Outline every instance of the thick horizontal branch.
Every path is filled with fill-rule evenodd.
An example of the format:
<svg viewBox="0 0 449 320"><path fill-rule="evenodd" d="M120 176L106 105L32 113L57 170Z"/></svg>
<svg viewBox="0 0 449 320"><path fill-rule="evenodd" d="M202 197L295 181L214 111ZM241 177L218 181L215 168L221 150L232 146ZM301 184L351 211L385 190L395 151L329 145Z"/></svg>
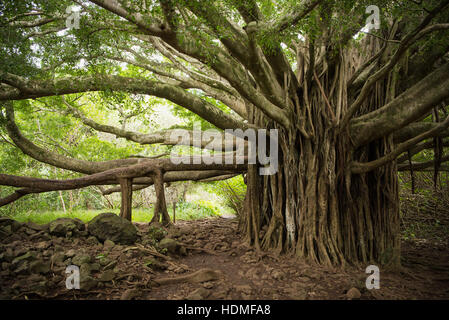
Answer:
<svg viewBox="0 0 449 320"><path fill-rule="evenodd" d="M173 163L171 159L158 159L144 160L142 163L123 168L117 168L75 179L59 180L44 179L0 174L0 185L28 189L26 193L38 193L52 191L78 189L91 186L105 185L115 181L116 184L121 179L132 179L142 177L147 177L157 172L172 172L201 171L210 170L215 172L213 174L217 175L217 170L226 172L243 172L247 170L246 158L235 157L232 164L209 164L201 163L202 158L194 157L185 157L182 164ZM198 175L197 178L204 178L204 176Z"/></svg>
<svg viewBox="0 0 449 320"><path fill-rule="evenodd" d="M351 122L351 135L354 146L362 146L372 141L388 135L403 128L409 124L420 119L424 116L435 106L445 99L449 98L449 63L446 63L392 101L383 107L375 111L354 119Z"/></svg>
<svg viewBox="0 0 449 320"><path fill-rule="evenodd" d="M204 132L195 132L190 130L178 129L172 129L146 134L122 129L117 127L98 123L88 118L78 109L67 102L65 102L66 105L70 114L79 119L86 125L98 131L112 134L118 137L144 145L152 144L179 145L198 147L205 149L227 151L234 150L236 146L236 142L235 139L241 139L230 135L220 134L220 138L218 140L218 131L216 132L217 138L213 139L204 139ZM179 139L182 135L183 139Z"/></svg>
<svg viewBox="0 0 449 320"><path fill-rule="evenodd" d="M356 162L352 163L351 169L352 173L359 174L368 172L380 167L391 161L395 159L401 154L409 149L421 141L428 138L436 135L449 127L449 115L444 122L439 123L436 127L429 131L417 136L412 139L398 145L395 150L388 154L374 161L363 163Z"/></svg>
<svg viewBox="0 0 449 320"><path fill-rule="evenodd" d="M409 171L412 167L413 171L422 171L427 169L435 165L435 161L433 160L429 160L431 161L419 162L412 162L411 167L409 163L405 163L401 164L398 165L398 170L401 171ZM449 156L445 156L441 158L441 163L448 162L449 160Z"/></svg>
<svg viewBox="0 0 449 320"><path fill-rule="evenodd" d="M0 88L0 101L30 99L58 95L97 91L118 91L155 96L166 99L183 107L191 111L221 129L226 129L247 128L246 124L231 115L225 113L208 102L189 92L177 86L145 79L141 78L133 78L110 75L104 75L86 76L62 78L53 80L28 80L21 77L0 71L0 81L14 87L10 89Z"/></svg>
<svg viewBox="0 0 449 320"><path fill-rule="evenodd" d="M395 143L401 143L407 140L409 140L420 134L421 134L434 128L439 123L427 122L415 122L417 123L412 123L401 129L395 132L393 136ZM437 135L440 137L449 137L449 130L444 130Z"/></svg>
<svg viewBox="0 0 449 320"><path fill-rule="evenodd" d="M188 171L178 172L173 171L164 173L164 182L169 183L173 182L188 181L194 181L203 182L216 181L228 179L240 174L240 173L221 171ZM103 195L108 195L122 191L120 190L122 189L118 186L107 189L101 191ZM151 180L148 184L142 185L134 185L133 188L135 191L144 189L150 187L153 183L152 178L147 178Z"/></svg>

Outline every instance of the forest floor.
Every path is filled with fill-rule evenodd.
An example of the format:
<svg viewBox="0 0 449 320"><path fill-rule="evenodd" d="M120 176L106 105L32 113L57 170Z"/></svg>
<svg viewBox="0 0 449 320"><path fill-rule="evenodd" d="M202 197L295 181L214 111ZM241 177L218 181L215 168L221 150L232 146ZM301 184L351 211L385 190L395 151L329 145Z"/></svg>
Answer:
<svg viewBox="0 0 449 320"><path fill-rule="evenodd" d="M127 246L110 243L103 244L88 236L72 238L50 236L34 224L24 224L19 231L0 241L0 259L2 267L0 273L0 299L180 299L297 299L302 300L335 299L449 299L449 235L444 233L436 239L413 239L402 242L402 271L380 270L380 290L367 290L365 286L367 275L364 268L347 267L342 269L308 265L288 255L278 256L272 252L261 256L245 244L238 230L237 220L220 218L191 221L178 221L169 231L168 236L177 241L177 247L170 248L171 253L161 254L142 243ZM82 290L66 290L66 265L76 260L81 264L81 273L87 272L87 280L81 283ZM140 235L148 234L149 224L137 223Z"/></svg>

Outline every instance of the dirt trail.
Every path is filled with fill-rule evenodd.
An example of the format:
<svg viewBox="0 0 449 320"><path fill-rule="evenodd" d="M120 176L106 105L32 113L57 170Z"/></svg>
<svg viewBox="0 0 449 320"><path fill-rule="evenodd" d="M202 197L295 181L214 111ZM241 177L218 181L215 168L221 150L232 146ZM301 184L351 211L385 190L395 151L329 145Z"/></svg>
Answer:
<svg viewBox="0 0 449 320"><path fill-rule="evenodd" d="M155 288L149 296L158 299L184 299L190 295L196 297L198 292L204 293L203 298L212 299L348 299L347 291L352 288L357 288L361 294L361 299L449 299L449 253L446 246L423 245L409 242L404 244L403 257L404 272L381 272L381 290L367 290L365 286L366 276L364 268L347 268L343 271L319 266L309 266L292 257L269 254L264 257L258 256L255 251L245 245L237 229L237 221L228 219L179 222L179 229L188 231L179 238L185 243L212 250L217 254L198 253L182 258L182 263L193 270L208 268L220 271L223 275L222 280L201 285L191 284L173 285Z"/></svg>
<svg viewBox="0 0 449 320"><path fill-rule="evenodd" d="M247 247L237 229L237 220L220 218L194 221L178 221L175 227L170 229L168 236L183 245L169 248L167 256L155 253L143 242L127 246L108 243L100 244L91 237L65 238L51 237L47 239L42 232L32 231L10 237L8 241L1 243L4 259L9 255L15 257L35 252L44 262L36 273L28 274L16 258L8 263L3 262L0 274L0 296L4 299L44 298L65 299L274 299L342 299L357 298L360 292L360 299L449 299L449 252L445 243L436 244L429 242L407 242L403 244L403 273L381 270L381 290L366 290L365 285L366 277L365 268L348 268L344 270L308 265L291 256L268 253L260 256L251 248ZM90 274L82 284L89 286L88 290L66 290L65 285L65 265L78 260ZM149 224L136 224L142 236L148 233ZM49 270L42 270L46 260L52 261ZM62 260L72 257L70 261L56 261L60 254ZM36 269L36 263L30 260L31 265Z"/></svg>

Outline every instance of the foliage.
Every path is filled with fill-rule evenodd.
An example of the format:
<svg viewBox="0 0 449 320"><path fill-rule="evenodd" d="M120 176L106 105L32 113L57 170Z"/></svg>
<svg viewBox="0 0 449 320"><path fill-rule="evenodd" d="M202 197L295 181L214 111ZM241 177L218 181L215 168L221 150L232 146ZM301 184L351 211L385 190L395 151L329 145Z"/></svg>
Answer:
<svg viewBox="0 0 449 320"><path fill-rule="evenodd" d="M44 224L59 218L63 217L78 218L87 223L97 215L104 212L111 212L119 214L120 210L118 209L106 209L89 210L78 210L80 209L65 212L59 210L39 211L29 211L15 212L9 211L1 213L3 216L7 216L21 222L26 222L30 221L35 223ZM198 203L180 202L176 208L176 220L191 220L215 217L219 214L209 205L202 205ZM153 208L141 208L133 210L133 222L147 222L151 221L153 214ZM169 215L172 215L172 207L168 206Z"/></svg>
<svg viewBox="0 0 449 320"><path fill-rule="evenodd" d="M231 209L234 213L238 215L242 214L244 207L244 202L246 191L246 185L244 182L243 175L238 176L227 180L215 182L209 184L209 189L217 194L222 200L224 205Z"/></svg>

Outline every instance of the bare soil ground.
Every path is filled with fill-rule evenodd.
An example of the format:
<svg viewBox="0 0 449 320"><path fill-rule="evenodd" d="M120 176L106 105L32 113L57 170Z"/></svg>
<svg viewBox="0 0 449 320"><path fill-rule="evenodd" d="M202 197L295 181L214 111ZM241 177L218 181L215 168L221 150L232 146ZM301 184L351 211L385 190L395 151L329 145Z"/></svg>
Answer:
<svg viewBox="0 0 449 320"><path fill-rule="evenodd" d="M178 246L163 254L156 252L153 247L139 241L133 245L103 244L88 236L71 238L49 236L44 232L25 226L18 232L0 241L0 298L5 299L205 299L295 299L303 300L357 298L360 292L360 299L449 299L449 236L437 240L417 239L402 242L402 271L381 270L381 289L368 291L365 286L366 276L364 266L341 269L309 265L289 255L278 255L274 253L258 254L244 243L236 220L219 218L193 221L178 221L175 227L170 229L168 236L178 242ZM80 270L88 275L80 290L67 290L65 284L66 278L65 267L77 259L83 263ZM142 237L148 232L149 224L136 224ZM26 265L16 259L25 256Z"/></svg>

